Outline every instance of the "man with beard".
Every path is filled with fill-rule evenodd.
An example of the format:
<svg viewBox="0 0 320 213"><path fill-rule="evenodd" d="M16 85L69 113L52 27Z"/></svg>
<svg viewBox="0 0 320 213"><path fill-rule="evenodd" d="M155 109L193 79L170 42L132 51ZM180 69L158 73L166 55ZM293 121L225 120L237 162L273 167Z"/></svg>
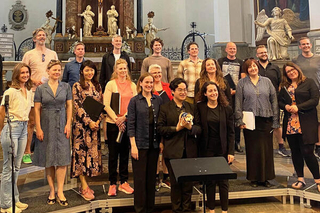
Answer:
<svg viewBox="0 0 320 213"><path fill-rule="evenodd" d="M320 56L316 55L311 52L312 46L308 37L301 37L299 40L299 49L301 49L302 53L292 60L292 62L298 65L301 69L304 75L308 78L310 78L314 80L319 89L320 89ZM318 142L316 143L315 154L317 158L320 158L320 105L319 103L317 107L318 121Z"/></svg>
<svg viewBox="0 0 320 213"><path fill-rule="evenodd" d="M256 49L256 55L259 60L258 59L259 67L259 74L262 76L268 77L271 81L277 93L279 92L279 88L281 81L281 73L279 67L269 62L268 57L267 48L263 45L259 45ZM284 157L291 157L290 153L286 150L284 146L284 142L282 136L282 128L280 127L281 128L276 128L273 133L276 138L278 142L279 146L278 154L282 155Z"/></svg>
<svg viewBox="0 0 320 213"><path fill-rule="evenodd" d="M58 56L57 56L56 52L46 48L45 44L46 38L46 34L42 28L39 28L33 31L33 40L35 43L35 48L25 53L23 57L22 62L27 64L31 69L31 79L33 83L32 89L33 93L32 102L33 102L34 93L37 87L42 84L48 81L47 65L52 59L58 60ZM31 145L33 134L35 124L34 103L32 103L32 107L29 114L28 129L28 138L24 156L23 157L23 162L28 164L32 163L31 158Z"/></svg>

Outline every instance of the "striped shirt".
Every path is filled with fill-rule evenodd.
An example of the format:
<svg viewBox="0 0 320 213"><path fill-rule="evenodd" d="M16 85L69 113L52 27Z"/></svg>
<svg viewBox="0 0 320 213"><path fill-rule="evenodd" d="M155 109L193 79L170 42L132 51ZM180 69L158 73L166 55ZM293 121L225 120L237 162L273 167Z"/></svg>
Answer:
<svg viewBox="0 0 320 213"><path fill-rule="evenodd" d="M244 124L242 119L243 117L242 111L248 111L253 112L254 116L265 117L273 117L273 123L272 128L279 128L279 120L278 115L279 111L278 107L277 96L274 86L268 78L259 75L259 79L256 85L253 84L249 76L239 80L238 84L236 88L235 103L235 117L236 127Z"/></svg>
<svg viewBox="0 0 320 213"><path fill-rule="evenodd" d="M177 77L182 78L187 82L188 86L187 96L190 97L194 97L194 92L195 84L197 80L200 76L201 67L202 63L203 60L202 60L198 58L197 62L195 62L189 58L180 62L177 72Z"/></svg>

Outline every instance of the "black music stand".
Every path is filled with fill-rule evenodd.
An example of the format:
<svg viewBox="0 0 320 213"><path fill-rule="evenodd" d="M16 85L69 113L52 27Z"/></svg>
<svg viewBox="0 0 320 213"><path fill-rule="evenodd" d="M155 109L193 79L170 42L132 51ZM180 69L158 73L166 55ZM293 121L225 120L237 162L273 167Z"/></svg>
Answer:
<svg viewBox="0 0 320 213"><path fill-rule="evenodd" d="M175 159L171 159L170 162L177 182L190 181L203 181L203 212L206 212L205 198L206 190L206 182L213 180L217 180L236 179L238 175L232 171L229 166L225 158L223 157L207 157L205 158L193 158Z"/></svg>

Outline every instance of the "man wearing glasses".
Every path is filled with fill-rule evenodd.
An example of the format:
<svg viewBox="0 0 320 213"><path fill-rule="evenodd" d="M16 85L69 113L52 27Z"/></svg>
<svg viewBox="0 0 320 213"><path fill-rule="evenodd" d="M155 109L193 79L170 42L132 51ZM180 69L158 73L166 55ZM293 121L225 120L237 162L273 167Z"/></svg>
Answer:
<svg viewBox="0 0 320 213"><path fill-rule="evenodd" d="M192 42L187 45L187 49L189 56L189 58L184 60L180 62L177 72L177 77L182 78L187 82L188 86L187 97L186 101L190 103L194 103L194 93L195 83L200 76L201 67L202 63L203 60L198 57L199 49L198 44L194 42Z"/></svg>
<svg viewBox="0 0 320 213"><path fill-rule="evenodd" d="M35 48L25 53L23 57L22 62L30 66L31 70L31 79L34 85L32 89L33 93L33 96L35 91L38 86L48 81L47 64L53 59L58 60L58 56L57 56L56 52L46 48L45 44L46 38L46 34L42 28L39 28L33 31L33 40L35 44ZM28 128L28 138L25 153L23 157L23 162L28 164L32 163L31 158L31 143L35 124L34 111L34 103L32 103L32 107L29 115ZM33 102L33 97L32 99Z"/></svg>
<svg viewBox="0 0 320 213"><path fill-rule="evenodd" d="M281 82L281 74L280 70L278 66L271 63L268 58L267 48L263 45L259 45L256 49L256 55L258 59L259 67L259 74L262 76L268 77L271 81L274 86L277 93L278 95L279 91L279 87ZM279 146L278 154L284 157L289 157L291 156L290 152L286 150L284 146L284 142L282 136L282 128L280 127L281 128L276 128L273 133L276 138L278 142Z"/></svg>

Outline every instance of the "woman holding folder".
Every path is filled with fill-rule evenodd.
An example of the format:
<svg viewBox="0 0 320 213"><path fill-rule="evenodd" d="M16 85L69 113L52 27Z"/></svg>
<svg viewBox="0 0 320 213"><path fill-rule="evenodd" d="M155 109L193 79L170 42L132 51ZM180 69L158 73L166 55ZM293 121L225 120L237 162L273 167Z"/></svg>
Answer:
<svg viewBox="0 0 320 213"><path fill-rule="evenodd" d="M248 75L239 81L236 88L235 103L235 121L236 125L245 130L243 131L245 140L246 155L247 173L247 179L251 181L250 185L256 188L259 184L270 188L271 184L267 181L275 178L272 137L273 128L279 128L277 95L273 85L269 79L258 74L258 62L253 59L247 59L243 65L243 71ZM255 123L255 129L253 130L246 129L246 124L243 119L243 111L253 112Z"/></svg>
<svg viewBox="0 0 320 213"><path fill-rule="evenodd" d="M287 138L292 154L292 161L299 180L292 184L292 187L296 189L300 189L305 187L304 172L304 161L306 162L307 166L311 172L320 192L320 178L318 162L314 154L314 145L318 140L318 124L316 107L319 99L319 91L313 79L306 78L299 67L295 64L291 62L287 62L283 67L283 74L279 96L279 107L284 110L283 131L283 135Z"/></svg>
<svg viewBox="0 0 320 213"><path fill-rule="evenodd" d="M46 203L50 205L58 201L60 205L67 206L68 202L63 193L63 188L67 166L70 164L70 146L69 139L71 131L72 109L72 97L70 85L59 80L61 75L61 64L59 60L51 60L47 66L48 78L48 82L41 85L36 89L34 100L36 131L37 138L39 139L40 143L36 143L33 158L33 165L45 167L46 175L50 190L49 195ZM55 192L55 176L57 179L57 195Z"/></svg>
<svg viewBox="0 0 320 213"><path fill-rule="evenodd" d="M119 170L120 182L118 190L128 194L132 194L134 190L131 187L127 182L129 173L128 172L129 148L130 145L126 130L126 118L128 105L131 98L137 94L136 89L136 85L132 82L128 72L128 65L126 60L120 58L116 61L111 79L107 84L104 93L104 103L107 114L106 120L107 124L107 133L109 153L108 167L109 171L109 178L110 184L108 192L108 196L116 196L117 172L118 156L120 156L119 163ZM117 140L117 136L121 136L118 134L122 134L122 140Z"/></svg>
<svg viewBox="0 0 320 213"><path fill-rule="evenodd" d="M100 85L97 79L97 71L96 67L92 61L87 60L80 66L80 80L73 85L72 94L73 92L73 102L75 110L73 128L73 140L71 177L79 177L81 184L79 191L82 197L86 200L92 200L95 198L93 190L87 185L86 176L91 177L101 175L102 171L101 149L100 138L100 123L103 116L101 113L100 116L97 120L93 120L91 115L86 110L84 106L84 102L87 101L87 96L102 104L102 93Z"/></svg>

